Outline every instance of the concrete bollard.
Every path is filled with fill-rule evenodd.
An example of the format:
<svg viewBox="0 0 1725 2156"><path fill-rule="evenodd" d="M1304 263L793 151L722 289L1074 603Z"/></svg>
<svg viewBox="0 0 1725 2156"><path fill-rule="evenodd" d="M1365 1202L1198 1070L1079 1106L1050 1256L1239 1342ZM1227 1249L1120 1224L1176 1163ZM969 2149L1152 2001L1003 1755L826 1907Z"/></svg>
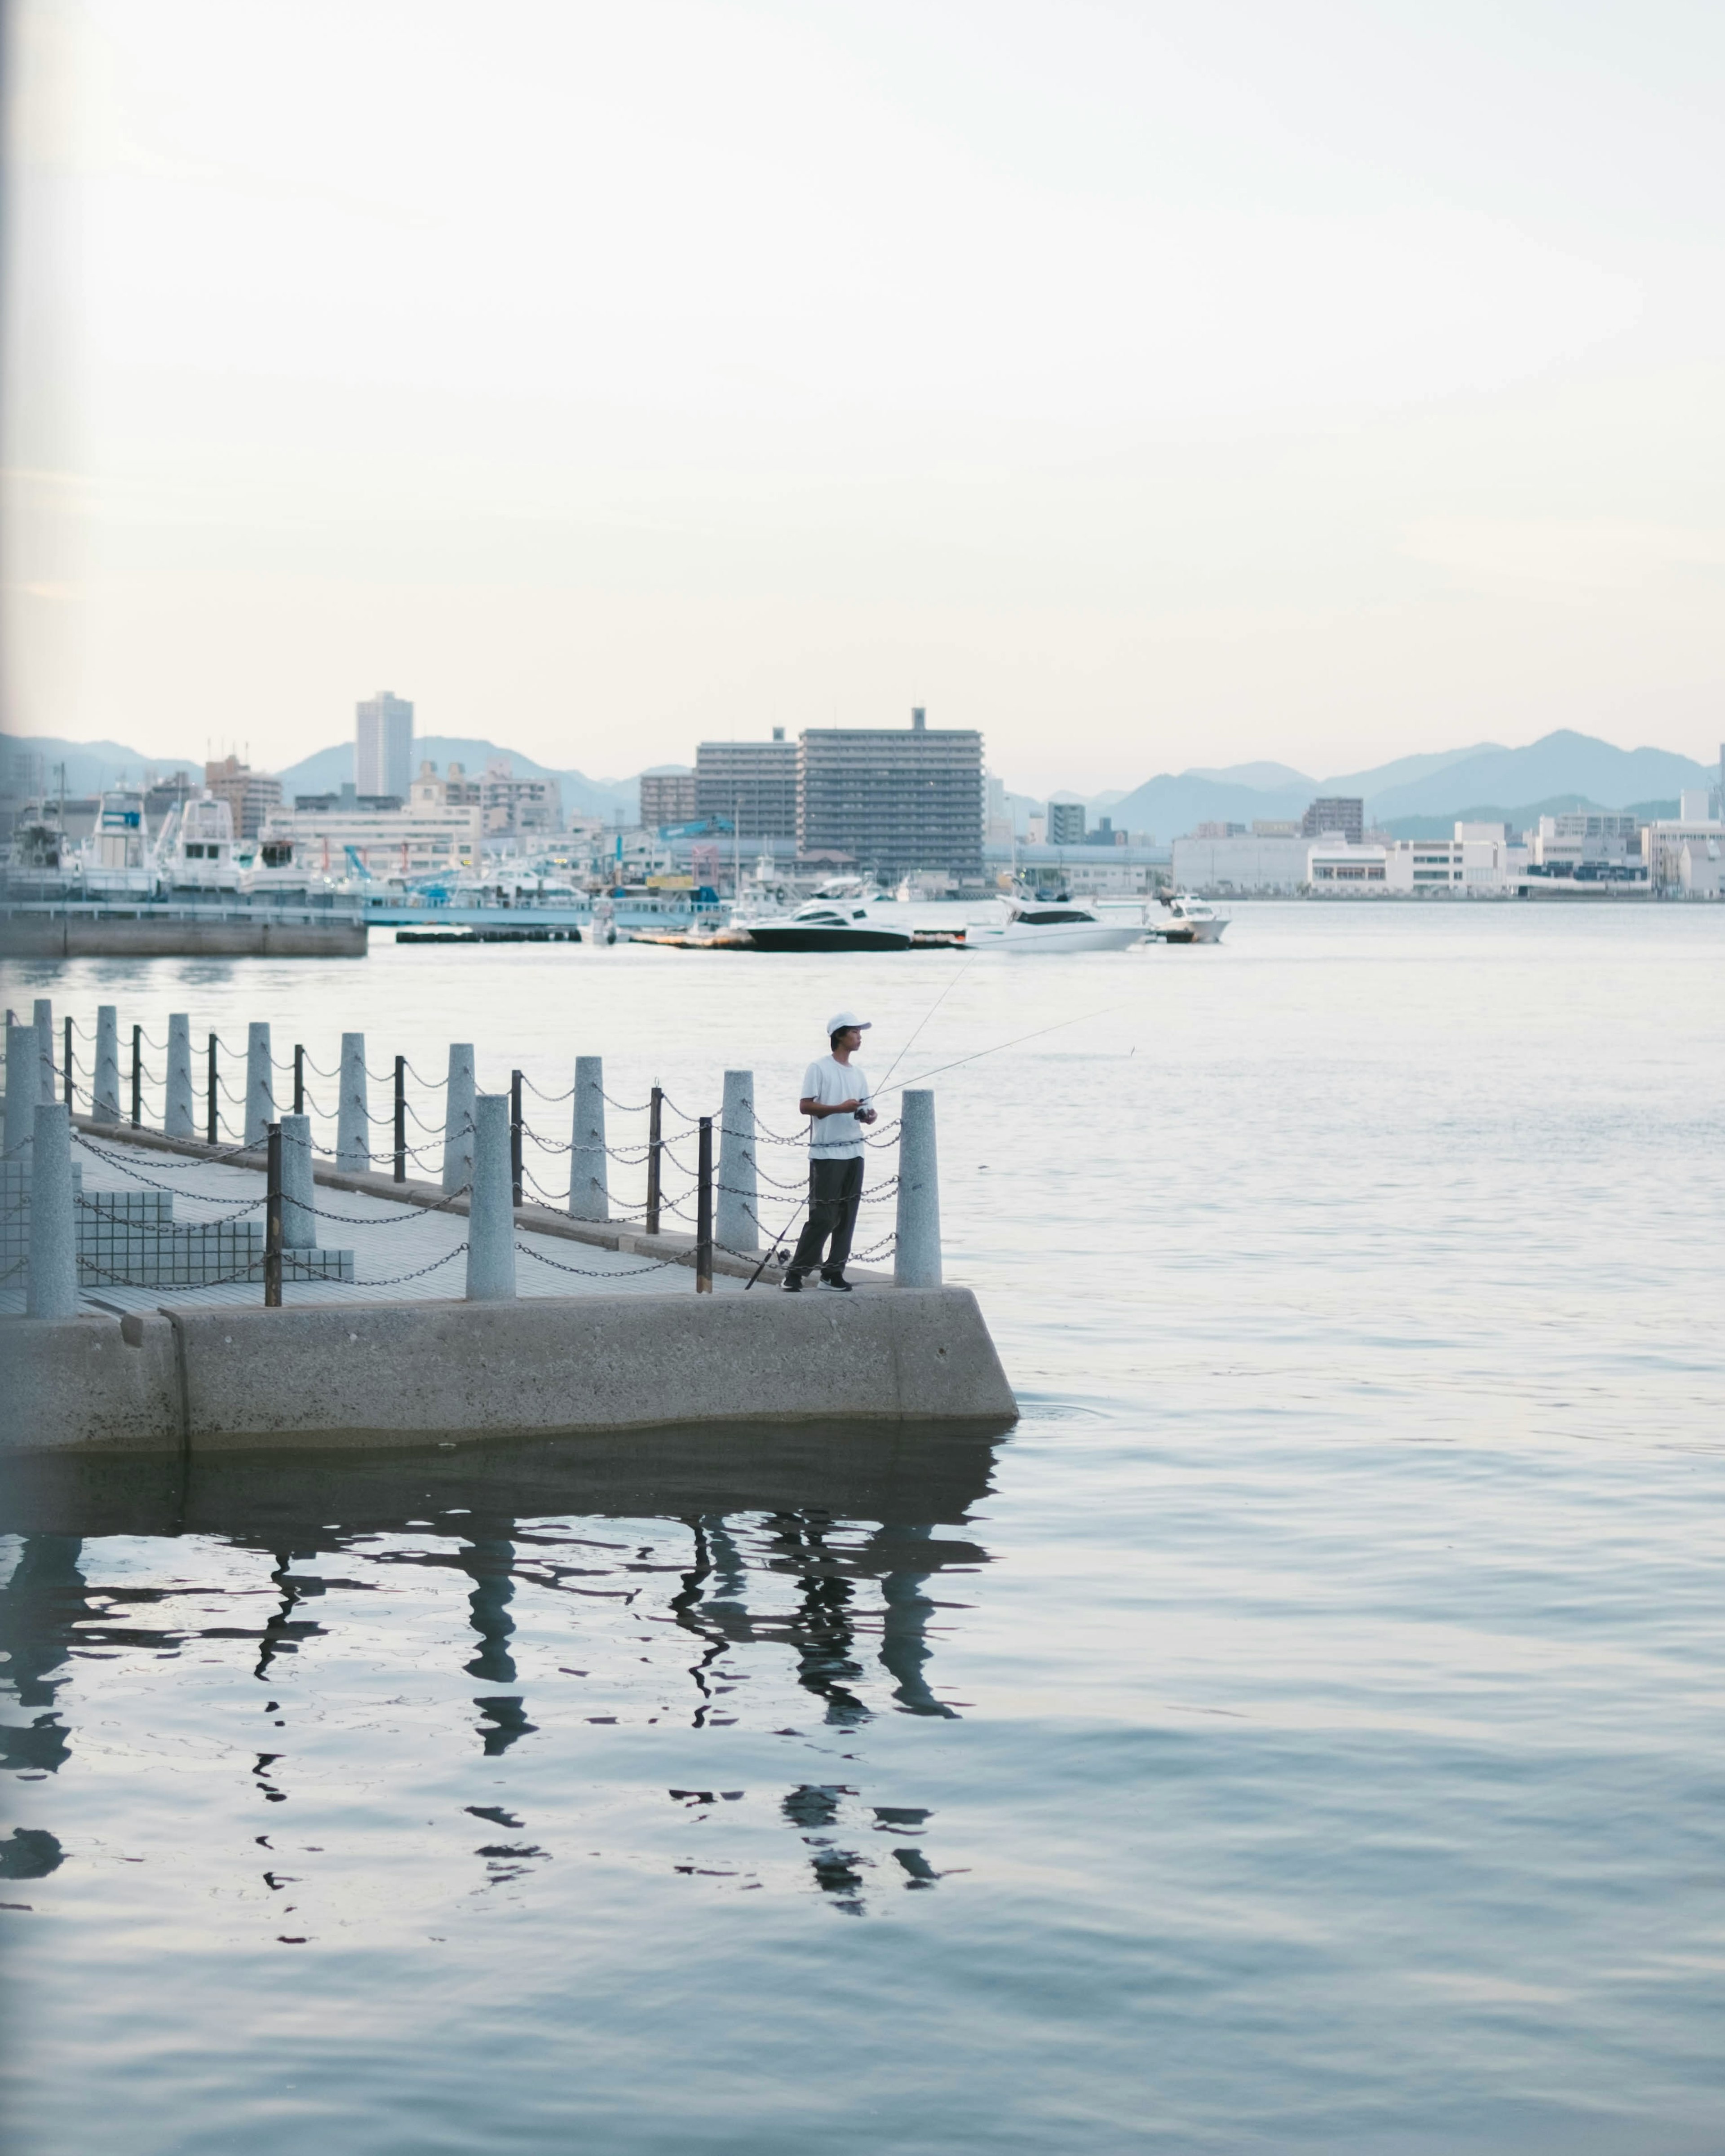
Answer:
<svg viewBox="0 0 1725 2156"><path fill-rule="evenodd" d="M247 1068L244 1137L245 1147L261 1148L266 1142L268 1125L277 1120L273 1102L273 1070L270 1024L266 1022L252 1022L248 1028Z"/></svg>
<svg viewBox="0 0 1725 2156"><path fill-rule="evenodd" d="M716 1243L722 1249L735 1252L752 1252L758 1247L756 1134L752 1071L727 1070L724 1075L720 1155L715 1229Z"/></svg>
<svg viewBox="0 0 1725 2156"><path fill-rule="evenodd" d="M188 1014L170 1014L167 1063L164 1133L171 1138L191 1140L198 1137L193 1079L192 1053Z"/></svg>
<svg viewBox="0 0 1725 2156"><path fill-rule="evenodd" d="M7 1052L4 1144L7 1154L17 1163L28 1163L33 1135L35 1110L39 1099L39 1056L35 1027L9 1022L7 1029Z"/></svg>
<svg viewBox="0 0 1725 2156"><path fill-rule="evenodd" d="M70 1114L64 1104L39 1101L34 1112L28 1264L27 1315L33 1317L65 1318L75 1316L78 1304L77 1243L70 1146Z"/></svg>
<svg viewBox="0 0 1725 2156"><path fill-rule="evenodd" d="M470 1187L473 1170L475 1106L476 1093L474 1047L470 1044L451 1044L449 1051L441 1185L446 1195L456 1194Z"/></svg>
<svg viewBox="0 0 1725 2156"><path fill-rule="evenodd" d="M603 1222L608 1219L608 1163L606 1145L602 1057L578 1057L575 1070L568 1211L574 1219Z"/></svg>
<svg viewBox="0 0 1725 2156"><path fill-rule="evenodd" d="M39 1099L44 1101L54 1099L57 1091L57 1070L54 1047L53 1009L50 998L35 998L33 1004L33 1023L38 1036L40 1060L40 1073L39 1081Z"/></svg>
<svg viewBox="0 0 1725 2156"><path fill-rule="evenodd" d="M96 1056L92 1094L91 1118L97 1122L117 1124L121 1119L119 1065L116 1007L104 1004L98 1009Z"/></svg>
<svg viewBox="0 0 1725 2156"><path fill-rule="evenodd" d="M341 1037L341 1069L338 1095L336 1159L338 1169L351 1173L366 1173L371 1169L371 1134L365 1056L365 1035L362 1033L344 1033Z"/></svg>
<svg viewBox="0 0 1725 2156"><path fill-rule="evenodd" d="M283 1246L286 1250L312 1250L317 1247L315 1209L314 1160L310 1117L289 1114L280 1117Z"/></svg>
<svg viewBox="0 0 1725 2156"><path fill-rule="evenodd" d="M898 1287L937 1287L942 1283L934 1096L931 1090L906 1091L901 1098L894 1280Z"/></svg>
<svg viewBox="0 0 1725 2156"><path fill-rule="evenodd" d="M511 1300L516 1296L511 1145L510 1100L506 1095L482 1095L476 1096L474 1168L470 1209L465 1294L468 1300Z"/></svg>

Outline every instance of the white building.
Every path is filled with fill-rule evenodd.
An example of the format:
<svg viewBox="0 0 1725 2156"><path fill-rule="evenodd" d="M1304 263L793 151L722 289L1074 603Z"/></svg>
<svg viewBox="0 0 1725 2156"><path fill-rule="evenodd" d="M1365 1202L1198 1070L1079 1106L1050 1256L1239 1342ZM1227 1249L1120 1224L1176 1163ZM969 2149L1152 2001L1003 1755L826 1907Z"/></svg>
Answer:
<svg viewBox="0 0 1725 2156"><path fill-rule="evenodd" d="M296 863L314 872L342 876L357 863L373 876L411 875L454 871L477 865L482 846L481 810L476 807L459 808L415 805L395 811L345 807L302 810L273 819L262 834L266 839L277 830L294 839Z"/></svg>
<svg viewBox="0 0 1725 2156"><path fill-rule="evenodd" d="M1707 814L1709 804L1706 791L1683 792L1677 819L1652 822L1642 829L1642 855L1652 889L1671 891L1687 888L1683 879L1683 858L1686 850L1692 857L1691 878L1699 867L1704 884L1709 846L1717 848L1725 834L1725 824Z"/></svg>
<svg viewBox="0 0 1725 2156"><path fill-rule="evenodd" d="M1638 819L1631 814L1576 812L1540 817L1538 829L1531 837L1532 864L1543 869L1565 870L1571 875L1581 865L1619 865L1640 859Z"/></svg>
<svg viewBox="0 0 1725 2156"><path fill-rule="evenodd" d="M1725 841L1711 837L1705 841L1690 840L1684 844L1679 857L1679 883L1686 896L1717 900L1725 896Z"/></svg>
<svg viewBox="0 0 1725 2156"><path fill-rule="evenodd" d="M372 796L393 796L405 803L411 783L413 705L385 690L357 706L356 785L357 793Z"/></svg>
<svg viewBox="0 0 1725 2156"><path fill-rule="evenodd" d="M1389 848L1378 844L1356 844L1339 838L1328 838L1307 846L1307 880L1315 896L1382 896L1387 894Z"/></svg>
<svg viewBox="0 0 1725 2156"><path fill-rule="evenodd" d="M1178 890L1216 896L1236 894L1296 895L1307 881L1310 842L1300 835L1296 823L1285 830L1219 836L1185 836L1174 839L1173 850L1173 879Z"/></svg>

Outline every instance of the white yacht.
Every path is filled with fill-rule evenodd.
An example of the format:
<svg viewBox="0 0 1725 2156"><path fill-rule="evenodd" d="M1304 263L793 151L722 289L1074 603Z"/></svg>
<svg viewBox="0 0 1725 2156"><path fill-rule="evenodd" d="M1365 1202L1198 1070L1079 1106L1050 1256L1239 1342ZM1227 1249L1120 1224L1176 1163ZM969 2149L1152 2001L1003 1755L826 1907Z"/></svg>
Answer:
<svg viewBox="0 0 1725 2156"><path fill-rule="evenodd" d="M1119 950L1142 941L1146 926L1141 908L1111 910L1112 918L1093 902L1063 896L1054 901L1019 894L1008 901L1004 919L967 924L963 947L975 950L1000 949L1014 952Z"/></svg>
<svg viewBox="0 0 1725 2156"><path fill-rule="evenodd" d="M231 812L228 803L206 793L200 797L177 803L163 821L154 850L155 866L161 882L171 891L214 891L232 892L239 888L239 870L234 857Z"/></svg>
<svg viewBox="0 0 1725 2156"><path fill-rule="evenodd" d="M110 896L129 895L152 896L159 880L150 857L143 793L135 789L116 788L101 793L95 824L81 852L82 879L85 890Z"/></svg>
<svg viewBox="0 0 1725 2156"><path fill-rule="evenodd" d="M1205 901L1186 894L1158 893L1164 917L1147 927L1147 937L1168 943L1212 944L1219 942L1228 923L1226 916L1217 914Z"/></svg>

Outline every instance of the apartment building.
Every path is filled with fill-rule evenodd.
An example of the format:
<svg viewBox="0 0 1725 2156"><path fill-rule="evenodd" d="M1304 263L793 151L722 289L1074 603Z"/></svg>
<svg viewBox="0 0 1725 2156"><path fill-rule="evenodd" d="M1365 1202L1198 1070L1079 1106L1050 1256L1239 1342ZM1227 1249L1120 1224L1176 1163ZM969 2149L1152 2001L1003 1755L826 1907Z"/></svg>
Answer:
<svg viewBox="0 0 1725 2156"><path fill-rule="evenodd" d="M893 878L918 869L942 869L957 878L979 879L983 873L984 795L982 734L975 730L927 729L924 709L916 707L909 729L809 729L798 741L798 839L803 854L830 850L851 854L865 870Z"/></svg>

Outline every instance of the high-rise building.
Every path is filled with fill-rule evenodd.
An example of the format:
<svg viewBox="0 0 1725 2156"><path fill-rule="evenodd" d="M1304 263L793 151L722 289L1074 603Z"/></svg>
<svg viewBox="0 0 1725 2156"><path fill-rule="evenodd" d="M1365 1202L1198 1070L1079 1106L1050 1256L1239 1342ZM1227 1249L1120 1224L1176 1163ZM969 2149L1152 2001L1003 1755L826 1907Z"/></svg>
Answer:
<svg viewBox="0 0 1725 2156"><path fill-rule="evenodd" d="M384 690L357 706L356 785L360 796L393 796L403 803L408 798L413 774L413 705Z"/></svg>
<svg viewBox="0 0 1725 2156"><path fill-rule="evenodd" d="M1301 822L1301 834L1309 839L1338 834L1353 845L1363 843L1363 799L1344 797L1322 797L1312 802Z"/></svg>
<svg viewBox="0 0 1725 2156"><path fill-rule="evenodd" d="M698 819L696 774L691 771L678 770L642 773L640 780L640 824L652 830L691 824Z"/></svg>
<svg viewBox="0 0 1725 2156"><path fill-rule="evenodd" d="M785 740L785 728L778 726L766 742L706 742L699 745L695 777L695 814L701 819L722 819L733 824L742 840L796 839L798 834L798 747Z"/></svg>
<svg viewBox="0 0 1725 2156"><path fill-rule="evenodd" d="M1048 842L1057 845L1084 844L1086 834L1086 813L1083 803L1050 800L1047 811Z"/></svg>
<svg viewBox="0 0 1725 2156"><path fill-rule="evenodd" d="M273 775L255 772L230 753L225 759L205 762L205 786L213 797L228 802L235 839L256 839L265 820L281 806L282 791L280 780Z"/></svg>
<svg viewBox="0 0 1725 2156"><path fill-rule="evenodd" d="M913 709L909 732L883 729L812 729L803 732L798 746L798 840L803 854L834 850L853 856L861 870L893 876L916 870L944 870L958 877L982 875L985 800L979 731L927 729L924 710Z"/></svg>

